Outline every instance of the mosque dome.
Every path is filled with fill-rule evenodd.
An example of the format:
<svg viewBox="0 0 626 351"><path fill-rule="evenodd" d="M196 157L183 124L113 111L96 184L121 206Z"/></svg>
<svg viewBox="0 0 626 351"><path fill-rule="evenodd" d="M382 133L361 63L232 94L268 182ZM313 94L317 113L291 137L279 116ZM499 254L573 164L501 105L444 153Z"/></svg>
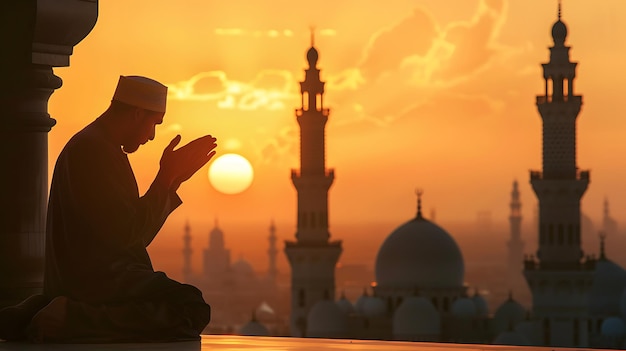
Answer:
<svg viewBox="0 0 626 351"><path fill-rule="evenodd" d="M624 298L622 293L626 287L626 270L610 260L605 258L602 251L601 256L596 265L595 272L589 296L589 311L590 315L614 316L620 314L621 299L623 302Z"/></svg>
<svg viewBox="0 0 626 351"><path fill-rule="evenodd" d="M348 321L346 315L334 301L328 300L321 300L314 305L309 312L307 319L307 335L311 337L319 337L332 338L343 337L346 335L348 328Z"/></svg>
<svg viewBox="0 0 626 351"><path fill-rule="evenodd" d="M403 224L393 231L385 240L378 251L375 268L375 274L377 283L379 288L412 289L426 287L430 288L451 287L462 287L464 279L464 261L460 250L454 239L442 228L430 221L422 218L420 201L418 198L418 213L415 218Z"/></svg>
<svg viewBox="0 0 626 351"><path fill-rule="evenodd" d="M346 298L344 294L343 293L340 299L336 301L337 306L347 315L348 315L355 312L355 309L351 302Z"/></svg>
<svg viewBox="0 0 626 351"><path fill-rule="evenodd" d="M307 52L306 57L307 55L307 60L310 68L316 67L319 56L318 52L313 45L311 47Z"/></svg>
<svg viewBox="0 0 626 351"><path fill-rule="evenodd" d="M503 303L496 311L494 317L494 330L496 334L512 330L517 324L525 319L526 312L523 306L513 299L510 294L508 300Z"/></svg>
<svg viewBox="0 0 626 351"><path fill-rule="evenodd" d="M467 297L463 297L456 300L452 305L451 311L453 316L466 319L473 318L477 316L477 309L475 304L472 299Z"/></svg>
<svg viewBox="0 0 626 351"><path fill-rule="evenodd" d="M364 289L363 294L359 297L355 303L355 306L354 306L357 313L364 313L364 309L366 302L369 298L368 294L366 289Z"/></svg>
<svg viewBox="0 0 626 351"><path fill-rule="evenodd" d="M253 276L255 275L254 270L249 262L242 258L239 259L239 260L232 264L231 268L235 274L243 276Z"/></svg>
<svg viewBox="0 0 626 351"><path fill-rule="evenodd" d="M269 330L262 324L257 320L255 315L253 314L251 321L241 327L239 331L239 335L248 336L269 336Z"/></svg>
<svg viewBox="0 0 626 351"><path fill-rule="evenodd" d="M473 297L472 298L472 302L473 300L476 310L476 312L477 316L482 317L486 317L488 314L488 305L486 299L482 296L478 294L478 292L477 291Z"/></svg>
<svg viewBox="0 0 626 351"><path fill-rule="evenodd" d="M362 313L368 317L377 317L386 315L387 311L387 307L385 301L378 297L373 296L368 298L367 299L364 304Z"/></svg>
<svg viewBox="0 0 626 351"><path fill-rule="evenodd" d="M517 332L513 331L506 331L499 334L493 342L493 344L498 345L505 345L526 346L531 346L530 341L523 335Z"/></svg>
<svg viewBox="0 0 626 351"><path fill-rule="evenodd" d="M400 305L394 314L392 324L393 334L396 339L409 340L414 340L424 336L430 336L439 335L441 331L441 319L439 313L431 302L427 299L423 297L407 297Z"/></svg>
<svg viewBox="0 0 626 351"><path fill-rule="evenodd" d="M620 318L616 317L611 317L604 320L601 326L601 335L609 337L622 337L626 335L626 326L624 322Z"/></svg>

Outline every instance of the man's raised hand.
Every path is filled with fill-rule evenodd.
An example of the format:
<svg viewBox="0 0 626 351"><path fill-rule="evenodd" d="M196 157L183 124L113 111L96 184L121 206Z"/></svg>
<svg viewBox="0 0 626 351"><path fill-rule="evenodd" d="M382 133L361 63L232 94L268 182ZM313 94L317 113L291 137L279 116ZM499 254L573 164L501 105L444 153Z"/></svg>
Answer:
<svg viewBox="0 0 626 351"><path fill-rule="evenodd" d="M180 143L181 136L177 135L164 150L160 163L160 169L157 175L157 181L164 183L165 187L176 190L182 182L186 181L215 155L216 139L210 135L205 136L194 140L176 150L173 149Z"/></svg>

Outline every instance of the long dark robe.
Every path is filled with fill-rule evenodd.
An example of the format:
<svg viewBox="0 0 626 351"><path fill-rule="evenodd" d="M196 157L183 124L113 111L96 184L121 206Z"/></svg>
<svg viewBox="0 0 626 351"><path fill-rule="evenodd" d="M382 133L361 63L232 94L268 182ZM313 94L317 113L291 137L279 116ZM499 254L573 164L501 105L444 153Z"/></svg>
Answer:
<svg viewBox="0 0 626 351"><path fill-rule="evenodd" d="M155 272L146 249L163 225L167 217L182 202L175 192L153 184L144 196L139 196L137 184L126 154L108 136L100 121L97 120L72 137L58 157L53 176L48 209L46 243L46 264L44 282L44 294L52 298L60 296L68 297L66 330L59 335L42 337L56 341L152 341L196 338L210 320L210 308L204 301L199 290L194 287L171 280L163 272Z"/></svg>

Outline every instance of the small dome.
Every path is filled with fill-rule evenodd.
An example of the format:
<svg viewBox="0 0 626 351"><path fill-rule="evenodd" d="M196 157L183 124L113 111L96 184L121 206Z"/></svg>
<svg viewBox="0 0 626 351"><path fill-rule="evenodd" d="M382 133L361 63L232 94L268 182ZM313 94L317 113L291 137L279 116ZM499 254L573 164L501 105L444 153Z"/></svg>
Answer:
<svg viewBox="0 0 626 351"><path fill-rule="evenodd" d="M480 317L484 317L488 316L488 305L486 299L482 296L477 293L471 298L474 303L476 310L476 315Z"/></svg>
<svg viewBox="0 0 626 351"><path fill-rule="evenodd" d="M394 314L392 324L394 338L401 340L418 340L424 337L435 336L441 334L441 319L438 312L430 301L423 297L408 297L403 301Z"/></svg>
<svg viewBox="0 0 626 351"><path fill-rule="evenodd" d="M596 264L595 272L589 296L589 311L590 315L609 316L619 315L620 311L621 300L623 300L622 293L626 287L626 271L621 267L610 260L602 257Z"/></svg>
<svg viewBox="0 0 626 351"><path fill-rule="evenodd" d="M531 346L530 342L525 336L513 331L506 331L499 334L493 342L493 344L498 345L505 345L526 346Z"/></svg>
<svg viewBox="0 0 626 351"><path fill-rule="evenodd" d="M495 333L499 334L506 331L511 331L517 324L525 319L526 312L523 306L514 300L510 295L509 299L500 306L495 313L494 318L493 324Z"/></svg>
<svg viewBox="0 0 626 351"><path fill-rule="evenodd" d="M433 288L454 288L463 286L464 276L464 264L462 254L455 240L443 229L437 225L423 218L420 213L417 217L405 223L396 229L385 239L378 252L375 267L375 276L379 287L397 289L412 289L424 287Z"/></svg>
<svg viewBox="0 0 626 351"><path fill-rule="evenodd" d="M364 309L366 302L369 298L366 288L364 291L362 295L358 298L355 304L355 309L357 313L361 313L362 314L364 313Z"/></svg>
<svg viewBox="0 0 626 351"><path fill-rule="evenodd" d="M601 335L609 337L622 337L626 335L626 326L620 318L616 317L610 317L603 321L601 328Z"/></svg>
<svg viewBox="0 0 626 351"><path fill-rule="evenodd" d="M467 297L462 297L464 298L457 299L452 305L451 311L454 316L460 318L466 319L473 318L477 316L477 309L475 304L472 299Z"/></svg>
<svg viewBox="0 0 626 351"><path fill-rule="evenodd" d="M552 28L552 35L555 45L563 45L565 41L566 37L568 33L566 25L559 19L557 22L555 22Z"/></svg>
<svg viewBox="0 0 626 351"><path fill-rule="evenodd" d="M241 257L239 260L232 264L231 268L232 268L233 272L240 275L247 276L254 276L255 274L251 264Z"/></svg>
<svg viewBox="0 0 626 351"><path fill-rule="evenodd" d="M355 309L351 302L342 294L341 298L340 299L336 301L337 306L347 315L351 314L355 312Z"/></svg>
<svg viewBox="0 0 626 351"><path fill-rule="evenodd" d="M248 336L269 336L269 331L264 325L257 321L258 320L253 319L245 325L239 329L239 335Z"/></svg>
<svg viewBox="0 0 626 351"><path fill-rule="evenodd" d="M387 307L385 301L378 297L369 297L365 302L363 308L363 314L368 317L377 317L386 315L387 311Z"/></svg>
<svg viewBox="0 0 626 351"><path fill-rule="evenodd" d="M338 338L346 336L348 328L348 322L347 317L345 314L334 301L328 300L321 300L314 305L309 312L307 319L307 336L313 337L332 338Z"/></svg>
<svg viewBox="0 0 626 351"><path fill-rule="evenodd" d="M313 68L316 67L317 63L319 57L318 52L315 48L316 47L311 46L311 47L307 52L306 57L307 55L307 60L309 64L309 67Z"/></svg>

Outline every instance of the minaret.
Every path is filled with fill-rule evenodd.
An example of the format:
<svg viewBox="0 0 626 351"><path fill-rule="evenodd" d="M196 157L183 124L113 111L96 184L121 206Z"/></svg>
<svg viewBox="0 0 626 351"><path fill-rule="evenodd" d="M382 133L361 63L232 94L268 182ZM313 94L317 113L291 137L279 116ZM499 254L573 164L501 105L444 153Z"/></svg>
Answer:
<svg viewBox="0 0 626 351"><path fill-rule="evenodd" d="M521 263L523 259L524 242L521 239L521 222L522 220L520 194L517 179L513 183L513 188L511 193L510 212L509 220L510 224L510 239L507 244L508 248L508 264L509 272L508 276L510 285L514 285L521 277ZM513 286L509 286L509 288L513 288Z"/></svg>
<svg viewBox="0 0 626 351"><path fill-rule="evenodd" d="M271 284L275 286L277 278L276 257L277 253L276 244L276 233L275 235L276 230L275 225L273 220L272 220L269 228L270 232L270 236L268 237L269 243L268 256L269 260L268 273L268 279Z"/></svg>
<svg viewBox="0 0 626 351"><path fill-rule="evenodd" d="M297 192L297 222L296 241L286 241L285 252L292 268L291 287L292 291L291 332L292 336L306 336L306 321L309 310L317 302L324 299L335 299L335 267L342 250L341 241L329 241L330 235L328 228L328 192L334 180L334 170L325 168L325 127L329 114L329 109L323 107L324 82L320 81L320 71L317 67L318 53L314 46L314 37L311 33L311 46L306 55L309 67L305 70L305 80L300 83L302 100L301 107L295 113L300 129L300 170L291 170L291 178Z"/></svg>
<svg viewBox="0 0 626 351"><path fill-rule="evenodd" d="M611 217L609 207L609 203L608 198L605 197L603 211L603 231L607 234L617 234L618 229L617 222Z"/></svg>
<svg viewBox="0 0 626 351"><path fill-rule="evenodd" d="M565 46L567 27L561 20L561 6L559 2L558 19L552 28L554 46L550 48L550 61L543 65L545 84L544 95L537 96L536 103L543 122L543 171L531 171L530 178L533 189L539 201L539 242L536 262L533 257L525 262L525 276L533 296L533 317L538 319L542 330L541 338L544 346L575 347L584 347L588 346L587 323L587 297L593 274L593 261L584 259L581 244L581 222L580 201L588 186L589 180L589 171L579 171L576 162L576 120L582 104L582 96L574 94L575 71L577 63L570 61L569 54L570 47Z"/></svg>
<svg viewBox="0 0 626 351"><path fill-rule="evenodd" d="M191 278L192 271L191 262L192 255L191 240L192 238L190 234L190 227L188 219L183 230L185 231L183 238L184 245L182 250L183 256L183 269L182 271L185 282L190 282Z"/></svg>

